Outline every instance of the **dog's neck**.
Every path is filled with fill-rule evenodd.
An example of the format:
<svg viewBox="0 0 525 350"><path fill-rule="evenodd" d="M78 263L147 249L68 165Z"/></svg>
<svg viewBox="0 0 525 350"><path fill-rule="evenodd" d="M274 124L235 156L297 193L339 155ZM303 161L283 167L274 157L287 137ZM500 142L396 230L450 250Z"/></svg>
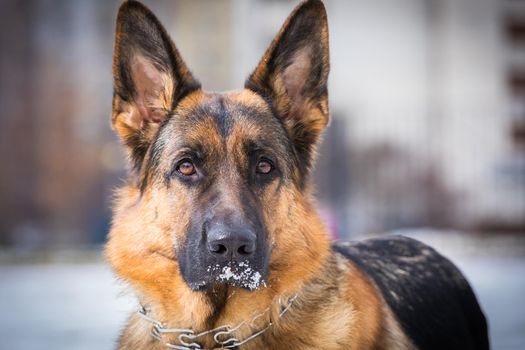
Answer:
<svg viewBox="0 0 525 350"><path fill-rule="evenodd" d="M254 313L250 319L244 320L238 324L225 324L199 332L192 329L180 328L171 328L154 318L149 308L143 307L138 311L138 315L148 324L151 326L151 335L158 343L157 345L164 346L168 348L182 348L187 347L192 349L217 348L236 348L242 345L246 345L260 340L264 334L272 328L278 326L281 321L281 318L291 310L298 297L298 293L288 298L280 298L263 311Z"/></svg>

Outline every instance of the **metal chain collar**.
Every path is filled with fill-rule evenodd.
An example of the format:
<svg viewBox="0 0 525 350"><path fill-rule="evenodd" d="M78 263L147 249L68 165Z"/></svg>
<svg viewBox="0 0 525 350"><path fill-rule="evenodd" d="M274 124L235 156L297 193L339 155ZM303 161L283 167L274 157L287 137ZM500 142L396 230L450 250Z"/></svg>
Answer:
<svg viewBox="0 0 525 350"><path fill-rule="evenodd" d="M166 325L147 315L151 311L143 306L138 312L141 318L153 324L151 334L155 339L164 344L166 348L180 350L204 350L227 349L232 349L242 345L252 340L267 331L273 324L271 318L266 326L253 333L248 337L242 340L237 339L232 333L243 327L248 326L252 329L255 328L255 322L260 318L270 313L270 307L253 317L249 322L243 321L234 327L227 325L222 326L196 334L192 329L166 328ZM218 346L211 349L204 349L196 340L201 337L209 334L213 334L213 339ZM280 298L278 300L281 310L279 314L279 319L288 311L298 296L296 293L292 298L289 299L287 304L283 305ZM178 342L182 345L177 345L172 343L166 342L162 339L162 334L178 334Z"/></svg>

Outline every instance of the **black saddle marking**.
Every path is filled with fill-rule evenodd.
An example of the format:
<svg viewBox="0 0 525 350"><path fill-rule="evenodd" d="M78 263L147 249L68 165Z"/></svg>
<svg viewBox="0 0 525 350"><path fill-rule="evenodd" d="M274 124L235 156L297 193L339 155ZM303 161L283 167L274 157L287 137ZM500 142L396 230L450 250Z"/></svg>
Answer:
<svg viewBox="0 0 525 350"><path fill-rule="evenodd" d="M388 236L356 242L344 243L334 243L333 250L343 255L357 265L375 283L395 315L402 329L419 349L433 349L446 350L457 349L466 350L471 349L482 350L489 349L486 319L468 282L456 266L449 260L438 253L432 248L416 240L400 236Z"/></svg>

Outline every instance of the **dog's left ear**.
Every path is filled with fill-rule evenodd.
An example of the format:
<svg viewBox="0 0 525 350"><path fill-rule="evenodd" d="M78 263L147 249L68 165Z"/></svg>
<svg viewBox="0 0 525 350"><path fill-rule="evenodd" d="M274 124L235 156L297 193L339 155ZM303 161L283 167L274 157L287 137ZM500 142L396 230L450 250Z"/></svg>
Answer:
<svg viewBox="0 0 525 350"><path fill-rule="evenodd" d="M294 144L302 166L306 171L311 167L315 147L321 133L328 123L329 115L327 88L327 81L329 70L329 58L327 17L323 2L316 0L310 0L304 2L297 7L288 18L268 49L257 67L246 82L245 87L260 94L268 100L278 115L283 121Z"/></svg>

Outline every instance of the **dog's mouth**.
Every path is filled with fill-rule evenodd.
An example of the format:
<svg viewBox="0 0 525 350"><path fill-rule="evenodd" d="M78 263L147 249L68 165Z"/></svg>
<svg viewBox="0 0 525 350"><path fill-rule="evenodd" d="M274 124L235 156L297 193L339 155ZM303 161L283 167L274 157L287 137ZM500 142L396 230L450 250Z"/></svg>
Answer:
<svg viewBox="0 0 525 350"><path fill-rule="evenodd" d="M243 288L251 291L266 287L266 273L251 265L249 261L240 261L242 262L231 261L225 264L221 264L209 265L205 268L204 273L207 277L195 282L189 282L190 287L194 290L206 290L215 285L225 285Z"/></svg>

